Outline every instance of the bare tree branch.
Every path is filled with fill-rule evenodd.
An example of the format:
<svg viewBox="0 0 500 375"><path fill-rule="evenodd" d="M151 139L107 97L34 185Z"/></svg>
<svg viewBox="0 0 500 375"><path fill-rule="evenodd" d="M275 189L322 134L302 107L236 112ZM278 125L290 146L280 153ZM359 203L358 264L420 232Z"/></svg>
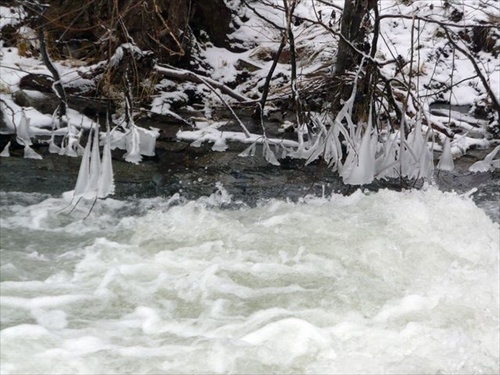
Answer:
<svg viewBox="0 0 500 375"><path fill-rule="evenodd" d="M483 85L487 92L498 115L500 120L500 103L498 99L488 83L475 58L466 50L458 45L452 37L449 32L448 28L443 28L448 39L453 46L459 51L467 57L473 66Z"/></svg>
<svg viewBox="0 0 500 375"><path fill-rule="evenodd" d="M257 102L254 100L252 100L245 96L231 89L225 85L210 78L202 76L190 71L171 67L166 67L158 64L153 67L156 71L169 78L180 80L185 80L204 84L208 82L212 87L219 89L223 93L237 100L242 103L247 103L249 104Z"/></svg>

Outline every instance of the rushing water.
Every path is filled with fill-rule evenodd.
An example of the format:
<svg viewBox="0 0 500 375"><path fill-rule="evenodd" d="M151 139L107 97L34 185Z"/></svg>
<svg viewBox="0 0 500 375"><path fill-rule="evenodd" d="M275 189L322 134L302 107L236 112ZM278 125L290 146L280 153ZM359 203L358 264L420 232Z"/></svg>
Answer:
<svg viewBox="0 0 500 375"><path fill-rule="evenodd" d="M216 195L187 202L180 198L120 201L110 199L97 203L89 218L82 220L90 206L81 203L70 215L57 212L70 200L37 194L1 193L1 374L97 374L296 373L491 374L499 372L499 227L468 198L435 190L403 192L356 193L349 197L309 198L297 203L273 200L249 207L233 202L222 188Z"/></svg>

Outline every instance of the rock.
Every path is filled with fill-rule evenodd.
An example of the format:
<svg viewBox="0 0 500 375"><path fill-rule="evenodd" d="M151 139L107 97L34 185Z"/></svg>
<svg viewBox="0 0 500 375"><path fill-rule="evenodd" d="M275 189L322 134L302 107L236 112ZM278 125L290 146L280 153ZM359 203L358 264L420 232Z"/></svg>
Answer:
<svg viewBox="0 0 500 375"><path fill-rule="evenodd" d="M32 107L42 113L52 115L55 111L60 103L59 99L54 93L48 92L43 92L24 89L16 91L13 95L16 104L25 107ZM91 98L75 95L68 95L68 107L77 110L90 118L103 117L107 114L108 102L113 114L117 106L111 101L105 99Z"/></svg>
<svg viewBox="0 0 500 375"><path fill-rule="evenodd" d="M22 77L20 81L19 86L21 89L25 89L34 90L46 93L54 93L52 88L54 81L50 76L42 74L30 74L32 73Z"/></svg>
<svg viewBox="0 0 500 375"><path fill-rule="evenodd" d="M268 47L264 47L260 46L261 47L256 47L250 54L250 58L254 59L254 60L267 62L273 60L273 54L276 52L272 50L272 49Z"/></svg>
<svg viewBox="0 0 500 375"><path fill-rule="evenodd" d="M22 77L20 81L19 86L21 89L25 89L38 91L51 94L54 93L53 87L54 81L52 77L44 74L35 74L31 73L27 75ZM65 85L64 87L66 95L90 95L94 94L94 89L93 85L77 85L73 86L69 85Z"/></svg>
<svg viewBox="0 0 500 375"><path fill-rule="evenodd" d="M0 114L0 134L7 134L11 132L11 131L10 127L8 127L5 121L4 115L5 116L6 114L2 111Z"/></svg>
<svg viewBox="0 0 500 375"><path fill-rule="evenodd" d="M257 65L252 63L241 59L238 59L235 65L235 68L240 71L247 70L245 71L253 72L261 69L262 68Z"/></svg>
<svg viewBox="0 0 500 375"><path fill-rule="evenodd" d="M26 107L32 107L42 113L47 114L53 114L56 110L60 103L59 99L55 94L51 93L44 92L32 90L17 90L13 95L14 100L19 106Z"/></svg>

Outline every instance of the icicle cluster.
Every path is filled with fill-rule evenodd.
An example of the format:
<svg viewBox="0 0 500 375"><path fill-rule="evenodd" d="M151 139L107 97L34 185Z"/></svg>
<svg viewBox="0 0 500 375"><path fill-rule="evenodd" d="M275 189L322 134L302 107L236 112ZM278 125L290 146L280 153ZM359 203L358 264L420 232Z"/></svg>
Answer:
<svg viewBox="0 0 500 375"><path fill-rule="evenodd" d="M31 138L33 137L30 127L30 119L25 114L24 109L21 112L21 119L18 125L17 130L16 139L19 144L24 146L24 157L34 159L42 159L42 156L37 153L30 147L32 144Z"/></svg>
<svg viewBox="0 0 500 375"><path fill-rule="evenodd" d="M355 125L352 120L352 111L355 98L355 90L328 128L321 119L313 119L315 126L320 130L315 134L309 134L308 141L300 141L305 137L299 137L299 144L298 149L287 154L292 157L304 158L309 163L321 157L326 161L333 170L338 172L346 184L355 185L362 185L371 183L375 179L405 177L410 179L427 178L431 176L433 168L432 153L422 132L421 119L417 119L410 134L406 137L404 132L405 124L401 124L399 132L395 134L391 134L383 141L379 141L379 136L372 122L373 116L371 112L368 117L368 122L365 127Z"/></svg>
<svg viewBox="0 0 500 375"><path fill-rule="evenodd" d="M114 128L111 133L111 150L116 148L125 150L124 159L129 162L136 164L140 163L142 160L142 156L155 156L155 150L156 140L159 135L158 129L154 128L148 130L131 123L124 132L119 131L118 128Z"/></svg>
<svg viewBox="0 0 500 375"><path fill-rule="evenodd" d="M113 194L115 188L114 183L111 154L111 140L109 126L108 127L104 143L103 156L101 161L99 147L99 134L98 125L93 131L93 138L89 133L89 138L83 154L78 176L73 195L73 199L92 199L103 198Z"/></svg>

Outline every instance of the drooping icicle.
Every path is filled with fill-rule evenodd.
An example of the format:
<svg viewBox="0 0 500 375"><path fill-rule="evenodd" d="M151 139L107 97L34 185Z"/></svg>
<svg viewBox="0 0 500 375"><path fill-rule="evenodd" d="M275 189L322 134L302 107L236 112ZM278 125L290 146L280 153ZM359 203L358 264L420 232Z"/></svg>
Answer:
<svg viewBox="0 0 500 375"><path fill-rule="evenodd" d="M327 131L324 125L320 124L319 127L320 128L319 132L311 137L310 144L302 153L297 153L293 151L288 153L287 156L294 157L300 157L306 159L306 165L307 165L316 160L324 154L326 143L325 145L326 139Z"/></svg>
<svg viewBox="0 0 500 375"><path fill-rule="evenodd" d="M427 178L431 176L433 167L432 162L432 155L427 145L427 140L422 133L421 119L417 118L412 130L409 134L407 140L402 139L403 146L401 157L402 160L401 165L401 175L410 179Z"/></svg>
<svg viewBox="0 0 500 375"><path fill-rule="evenodd" d="M159 129L151 127L149 130L138 126L134 125L139 133L139 145L140 151L139 151L141 155L150 156L155 156L156 140L159 136Z"/></svg>
<svg viewBox="0 0 500 375"><path fill-rule="evenodd" d="M17 127L16 132L16 139L18 143L24 146L24 158L35 159L42 159L42 156L33 150L30 146L33 144L31 140L32 136L32 132L30 130L30 121L31 119L26 116L23 109L21 112L21 119Z"/></svg>
<svg viewBox="0 0 500 375"><path fill-rule="evenodd" d="M494 150L487 155L484 159L476 162L470 166L468 170L472 172L485 172L492 171L497 168L500 168L500 160L494 160L494 158L500 150L500 145L497 145Z"/></svg>
<svg viewBox="0 0 500 375"><path fill-rule="evenodd" d="M0 154L0 157L10 157L10 153L9 151L11 143L10 141L9 141L4 148Z"/></svg>
<svg viewBox="0 0 500 375"><path fill-rule="evenodd" d="M43 159L42 156L32 149L29 145L25 145L24 150L24 158L33 159L39 159L37 160Z"/></svg>
<svg viewBox="0 0 500 375"><path fill-rule="evenodd" d="M371 119L368 123L360 143L350 148L346 163L343 168L341 173L344 183L352 185L362 185L371 183L374 179L375 169L376 135L372 128ZM359 132L355 137L359 138Z"/></svg>
<svg viewBox="0 0 500 375"><path fill-rule="evenodd" d="M214 151L222 152L226 150L228 147L225 137L221 136L215 141L211 149Z"/></svg>
<svg viewBox="0 0 500 375"><path fill-rule="evenodd" d="M402 167L402 175L411 179L418 178L420 171L419 167L420 161L420 156L422 151L423 145L423 138L422 138L420 122L417 121L410 132L406 141L402 140L405 144L404 145L405 158L404 156L405 163Z"/></svg>
<svg viewBox="0 0 500 375"><path fill-rule="evenodd" d="M271 149L267 141L263 143L263 155L266 161L271 164L277 166L281 165L280 164L276 157L274 153Z"/></svg>
<svg viewBox="0 0 500 375"><path fill-rule="evenodd" d="M101 163L99 149L99 125L97 124L93 134L93 138L91 155L90 160L90 168L88 184L85 190L84 198L89 199L93 199L97 197L98 186L99 178L101 174Z"/></svg>
<svg viewBox="0 0 500 375"><path fill-rule="evenodd" d="M132 125L125 135L125 147L127 151L124 157L125 160L132 163L137 164L142 161L142 157L140 153L140 136L136 126Z"/></svg>
<svg viewBox="0 0 500 375"><path fill-rule="evenodd" d="M94 206L99 198L103 198L113 194L115 189L112 165L111 148L111 137L109 124L107 124L107 128L103 151L102 163L99 151L99 126L97 123L93 135L90 131L86 146L84 150L75 189L73 193L73 197L68 207L72 205L75 198L79 199L73 206L70 213L76 208L81 199L92 199L93 203L88 213L84 219L88 217L92 211Z"/></svg>
<svg viewBox="0 0 500 375"><path fill-rule="evenodd" d="M429 133L423 140L423 143L420 155L420 159L419 172L420 172L419 177L427 179L430 179L433 173L434 166L433 161L433 154L428 146L428 141Z"/></svg>
<svg viewBox="0 0 500 375"><path fill-rule="evenodd" d="M22 110L21 113L21 119L18 125L16 130L17 142L22 145L26 146L30 146L33 144L32 143L31 139L32 135L30 131L30 118L26 117L24 110Z"/></svg>
<svg viewBox="0 0 500 375"><path fill-rule="evenodd" d="M342 149L340 138L340 127L337 123L332 127L331 134L329 130L325 145L324 156L330 168L335 171L341 168L341 162L343 154Z"/></svg>
<svg viewBox="0 0 500 375"><path fill-rule="evenodd" d="M252 144L237 156L244 157L254 156L256 151L256 143L252 143Z"/></svg>
<svg viewBox="0 0 500 375"><path fill-rule="evenodd" d="M380 178L384 179L391 178L395 178L399 177L398 158L398 154L397 139L396 135L393 136L389 135L384 143L382 147L382 151L381 155L377 158L375 163L376 167L376 178Z"/></svg>
<svg viewBox="0 0 500 375"><path fill-rule="evenodd" d="M112 165L111 144L111 139L109 123L107 123L107 127L105 140L104 144L102 161L101 168L101 173L99 178L98 185L97 198L104 198L110 195L114 194L115 190L114 178Z"/></svg>
<svg viewBox="0 0 500 375"><path fill-rule="evenodd" d="M49 143L49 152L51 153L58 154L61 152L61 148L55 144L54 139L54 134L52 134Z"/></svg>
<svg viewBox="0 0 500 375"><path fill-rule="evenodd" d="M443 147L443 149L441 157L436 168L440 170L451 171L454 169L454 163L452 154L451 150L451 146L449 138L446 137Z"/></svg>
<svg viewBox="0 0 500 375"><path fill-rule="evenodd" d="M71 130L72 131L68 130L68 132L65 136L63 142L63 144L60 149L59 154L72 157L76 157L80 155L78 155L79 147L79 136ZM72 125L68 125L68 128L72 128Z"/></svg>
<svg viewBox="0 0 500 375"><path fill-rule="evenodd" d="M85 195L86 189L89 184L90 166L90 162L91 152L90 152L92 140L90 133L82 158L78 175L77 180L74 191L73 198L79 198Z"/></svg>

